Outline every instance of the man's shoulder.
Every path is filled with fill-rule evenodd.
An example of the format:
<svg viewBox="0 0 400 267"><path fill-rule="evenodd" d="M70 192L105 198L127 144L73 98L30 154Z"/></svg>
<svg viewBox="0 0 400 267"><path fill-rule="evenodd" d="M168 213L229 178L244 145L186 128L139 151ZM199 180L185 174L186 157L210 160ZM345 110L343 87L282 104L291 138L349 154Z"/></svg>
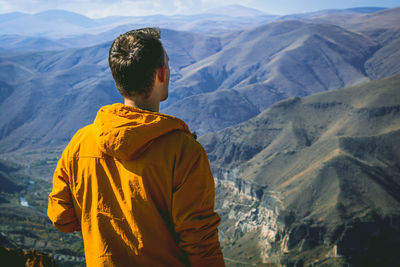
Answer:
<svg viewBox="0 0 400 267"><path fill-rule="evenodd" d="M198 142L193 134L189 132L181 130L174 130L162 136L156 140L154 141L165 143L169 145L178 149L185 149L192 150L192 152L198 151L200 152L204 150L203 146Z"/></svg>
<svg viewBox="0 0 400 267"><path fill-rule="evenodd" d="M94 137L94 133L95 129L93 124L90 124L83 127L77 131L71 139L66 149L68 151L68 155L71 157L76 157L82 154L82 152L90 151L94 152L96 151L98 146Z"/></svg>
<svg viewBox="0 0 400 267"><path fill-rule="evenodd" d="M71 141L75 139L77 139L81 138L85 136L92 131L94 125L92 124L88 124L90 125L87 125L77 130L76 132L71 139Z"/></svg>
<svg viewBox="0 0 400 267"><path fill-rule="evenodd" d="M78 142L82 140L87 138L93 134L94 126L93 124L90 124L83 127L78 130L77 131L73 136L70 141L70 143Z"/></svg>

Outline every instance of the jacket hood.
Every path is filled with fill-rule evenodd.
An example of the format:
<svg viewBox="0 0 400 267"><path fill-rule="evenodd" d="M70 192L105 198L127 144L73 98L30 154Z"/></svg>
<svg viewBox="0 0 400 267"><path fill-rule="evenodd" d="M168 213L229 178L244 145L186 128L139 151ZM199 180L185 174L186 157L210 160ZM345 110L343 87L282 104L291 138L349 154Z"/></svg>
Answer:
<svg viewBox="0 0 400 267"><path fill-rule="evenodd" d="M172 131L181 130L190 134L188 127L183 121L174 117L156 112L152 112L131 107L123 104L118 103L111 105L102 107L98 112L94 122L94 126L96 135L96 141L99 146L101 151L119 159L126 160L133 159L146 149L151 144L153 140Z"/></svg>

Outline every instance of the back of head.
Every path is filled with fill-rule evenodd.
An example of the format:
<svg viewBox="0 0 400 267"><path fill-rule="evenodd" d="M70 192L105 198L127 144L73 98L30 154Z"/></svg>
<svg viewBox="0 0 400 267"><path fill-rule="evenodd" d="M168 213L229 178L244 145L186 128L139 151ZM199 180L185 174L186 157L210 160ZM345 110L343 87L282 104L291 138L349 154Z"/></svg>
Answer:
<svg viewBox="0 0 400 267"><path fill-rule="evenodd" d="M109 53L109 65L118 90L125 97L129 97L137 95L142 95L146 96L150 94L153 87L156 71L160 67L164 66L164 50L160 40L160 30L156 28L144 28L130 31L116 38L110 48Z"/></svg>

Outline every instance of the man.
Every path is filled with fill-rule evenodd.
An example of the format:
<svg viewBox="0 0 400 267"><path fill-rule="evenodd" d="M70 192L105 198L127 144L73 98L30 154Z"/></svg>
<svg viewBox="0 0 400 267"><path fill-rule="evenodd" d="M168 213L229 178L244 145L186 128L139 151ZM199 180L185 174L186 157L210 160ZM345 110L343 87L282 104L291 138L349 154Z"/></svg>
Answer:
<svg viewBox="0 0 400 267"><path fill-rule="evenodd" d="M186 124L182 121L174 117L158 113L160 102L167 98L170 72L168 62L168 57L159 39L160 34L158 29L147 28L128 32L116 38L109 51L109 63L117 88L124 98L124 104L115 104L100 108L94 123L83 128L77 132L61 156L55 171L53 181L53 189L49 197L48 215L58 229L64 232L82 231L87 266L224 266L217 230L220 218L214 211L214 183L205 151L202 147L192 136Z"/></svg>

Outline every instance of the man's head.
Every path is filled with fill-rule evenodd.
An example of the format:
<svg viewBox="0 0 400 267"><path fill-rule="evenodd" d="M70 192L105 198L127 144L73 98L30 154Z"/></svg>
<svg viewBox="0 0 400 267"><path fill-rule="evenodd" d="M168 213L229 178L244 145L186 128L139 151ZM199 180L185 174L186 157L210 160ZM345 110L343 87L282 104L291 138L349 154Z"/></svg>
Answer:
<svg viewBox="0 0 400 267"><path fill-rule="evenodd" d="M160 68L167 77L160 77L167 79L166 84L166 90L168 90L169 73L168 58L164 49L160 41L160 30L156 28L145 28L127 32L115 39L109 50L109 65L116 84L117 88L124 98L131 98L137 96L146 98L152 93L153 87Z"/></svg>

